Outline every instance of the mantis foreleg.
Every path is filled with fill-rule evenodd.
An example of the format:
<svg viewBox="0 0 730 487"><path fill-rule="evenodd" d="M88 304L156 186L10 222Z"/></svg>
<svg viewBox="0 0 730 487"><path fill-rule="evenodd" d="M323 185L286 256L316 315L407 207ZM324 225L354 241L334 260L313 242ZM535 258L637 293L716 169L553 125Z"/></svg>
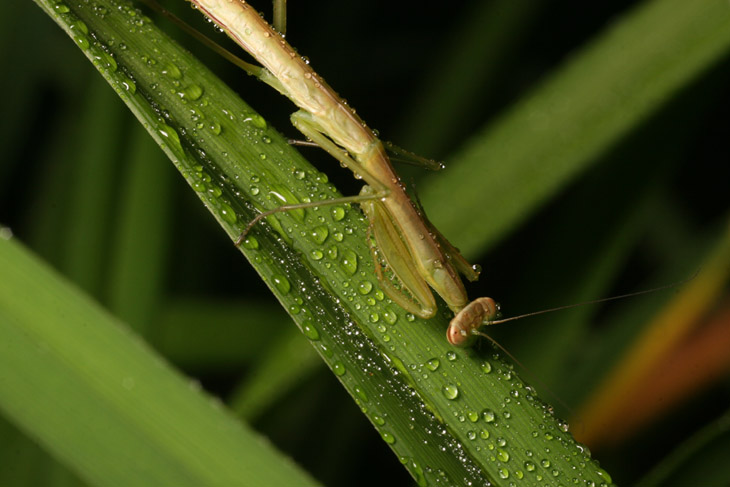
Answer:
<svg viewBox="0 0 730 487"><path fill-rule="evenodd" d="M338 146L322 133L314 123L312 123L308 113L300 111L292 114L291 119L294 126L317 145L325 150L346 166L358 174L364 174L368 182L373 181L371 186L380 186L369 191L356 195L313 202L308 202L282 206L260 213L248 224L235 243L238 247L244 241L246 236L255 225L263 219L276 213L286 212L301 209L332 205L351 203L358 203L385 198L389 195L389 190L378 182L377 178L371 175L361 164L356 161L344 150Z"/></svg>
<svg viewBox="0 0 730 487"><path fill-rule="evenodd" d="M431 318L436 312L436 303L428 284L418 272L416 268L412 263L413 256L399 233L399 231L383 209L378 207L380 201L370 201L361 203L361 207L370 222L368 230L368 242L373 259L377 278L382 288L393 301L410 313L426 319ZM392 276L386 276L383 271L384 264L392 272ZM370 191L370 186L363 187L363 193ZM376 246L371 240L371 236L375 238Z"/></svg>
<svg viewBox="0 0 730 487"><path fill-rule="evenodd" d="M287 34L286 33L286 0L273 0L273 20L272 25L277 31L283 35Z"/></svg>

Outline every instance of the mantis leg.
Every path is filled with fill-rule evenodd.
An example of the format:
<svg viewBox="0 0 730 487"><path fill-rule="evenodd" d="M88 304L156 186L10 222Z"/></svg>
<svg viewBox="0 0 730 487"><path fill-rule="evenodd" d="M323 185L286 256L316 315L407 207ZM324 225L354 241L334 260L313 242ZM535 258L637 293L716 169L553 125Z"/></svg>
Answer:
<svg viewBox="0 0 730 487"><path fill-rule="evenodd" d="M467 278L471 282L478 280L481 270L479 266L474 266L468 263L459 250L454 246L448 240L430 221L427 216L419 198L415 194L415 200L421 217L424 221L429 229L430 233L436 238L443 252L447 255L457 271Z"/></svg>
<svg viewBox="0 0 730 487"><path fill-rule="evenodd" d="M140 0L147 5L147 6L163 15L187 33L218 54L250 75L255 77L271 86L278 91L286 96L286 92L282 87L280 82L270 71L263 67L245 61L221 46L188 24L158 3L157 0ZM285 5L285 0L273 0L276 1L282 1Z"/></svg>
<svg viewBox="0 0 730 487"><path fill-rule="evenodd" d="M287 34L286 33L286 0L273 0L273 20L272 25L277 31L283 35Z"/></svg>
<svg viewBox="0 0 730 487"><path fill-rule="evenodd" d="M380 199L384 197L379 194L376 193L372 194L363 194L357 195L312 202L308 202L289 205L283 205L278 207L261 213L251 220L235 242L235 246L240 246L245 239L247 235L254 226L263 219L274 214L302 209L326 206L353 203L359 203L375 199Z"/></svg>
<svg viewBox="0 0 730 487"><path fill-rule="evenodd" d="M368 198L371 199L384 198L388 196L389 190L387 186L381 183L381 179L369 171L360 163L351 157L348 152L336 144L329 138L325 134L309 113L303 110L291 114L291 121L294 126L308 138L331 155L358 176L363 178L373 189L375 198Z"/></svg>
<svg viewBox="0 0 730 487"><path fill-rule="evenodd" d="M286 212L301 209L350 203L360 203L384 198L388 196L389 190L382 185L378 188L373 188L358 195L343 197L320 201L281 206L261 213L251 220L236 241L234 245L239 246L253 227L261 220L276 213ZM300 111L292 114L292 123L305 135L349 168L358 173L366 173L377 185L377 179L367 173L358 162L353 159L343 150L318 130L317 126L309 121L310 117L306 112Z"/></svg>
<svg viewBox="0 0 730 487"><path fill-rule="evenodd" d="M418 272L412 261L411 252L401 237L399 230L382 207L381 201L369 201L361 203L361 208L369 220L368 235L368 243L375 267L376 276L383 290L394 302L407 311L422 318L427 319L433 317L437 309L436 303L428 284ZM383 271L385 266L392 273L387 277ZM370 186L363 187L363 193L370 191ZM376 240L374 245L371 236Z"/></svg>
<svg viewBox="0 0 730 487"><path fill-rule="evenodd" d="M218 54L250 75L255 77L271 86L278 91L286 96L286 92L282 87L280 82L270 71L263 67L245 61L221 46L200 32L189 25L181 19L158 3L157 0L140 0L152 9L160 13L174 23L184 31ZM278 0L285 2L286 0Z"/></svg>
<svg viewBox="0 0 730 487"><path fill-rule="evenodd" d="M443 163L441 162L426 158L400 147L388 141L382 141L383 145L392 161L417 166L426 169L435 171L443 169L444 167Z"/></svg>
<svg viewBox="0 0 730 487"><path fill-rule="evenodd" d="M290 145L304 147L313 147L320 148L319 145L314 142L305 140L292 139L288 139L288 141L287 141Z"/></svg>
<svg viewBox="0 0 730 487"><path fill-rule="evenodd" d="M443 163L431 159L425 158L414 153L401 148L388 141L382 141L383 146L388 154L391 161L415 166L430 170L438 171L444 168ZM305 147L320 147L317 143L305 140L289 139L288 144Z"/></svg>
<svg viewBox="0 0 730 487"><path fill-rule="evenodd" d="M325 135L309 113L301 111L291 115L292 123L306 136L337 159L356 174L362 176L368 183L362 190L358 198L362 209L370 222L368 241L373 259L377 278L386 294L401 307L422 318L433 318L437 308L435 300L426 281L413 264L413 257L403 238L400 228L386 210L381 200L389 195L389 188L378 178ZM383 271L384 266L391 272L387 277ZM371 235L375 238L377 247L371 243Z"/></svg>

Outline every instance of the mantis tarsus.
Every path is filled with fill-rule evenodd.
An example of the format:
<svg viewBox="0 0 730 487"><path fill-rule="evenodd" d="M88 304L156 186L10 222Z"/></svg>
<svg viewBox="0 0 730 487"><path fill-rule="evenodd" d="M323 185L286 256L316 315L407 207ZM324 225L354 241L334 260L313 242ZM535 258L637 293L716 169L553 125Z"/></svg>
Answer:
<svg viewBox="0 0 730 487"><path fill-rule="evenodd" d="M478 279L479 270L468 263L454 246L433 227L410 197L392 166L384 145L374 133L285 40L282 34L265 22L256 10L242 0L189 0L263 66L236 63L292 100L301 109L290 116L293 125L309 139L332 155L367 183L358 195L317 202L284 206L259 214L249 225L237 243L241 243L248 230L262 218L278 212L334 204L359 203L369 222L369 231L376 243L371 248L379 280L384 290L393 301L411 313L426 319L434 316L437 308L431 289L437 292L455 314L447 331L447 340L454 346L466 346L482 324L488 324L499 312L492 298L480 298L470 303L459 274L471 281ZM276 27L283 29L282 1L278 2ZM432 168L439 164L413 156L413 160ZM383 267L389 271L389 276L384 276Z"/></svg>

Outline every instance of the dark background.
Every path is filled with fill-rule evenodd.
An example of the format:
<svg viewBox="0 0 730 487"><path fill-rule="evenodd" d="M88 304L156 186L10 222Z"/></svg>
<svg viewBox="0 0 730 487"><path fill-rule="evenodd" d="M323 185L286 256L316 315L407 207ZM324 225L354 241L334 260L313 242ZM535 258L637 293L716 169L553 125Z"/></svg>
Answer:
<svg viewBox="0 0 730 487"><path fill-rule="evenodd" d="M727 222L730 181L728 122L730 111L730 64L726 59L680 93L648 121L604 154L601 161L548 203L505 240L481 255L468 256L486 269L480 283L469 288L470 294L497 296L510 315L566 304L583 284L571 279L572 271L591 264L594 249L641 206L647 193L656 192L661 203L647 203L654 211L628 245L606 295L619 294L684 279L691 274ZM459 46L454 40L480 9L478 1L448 3L320 0L290 1L287 39L312 61L313 66L382 137L428 157L446 160L476 131L512 105L636 2L538 2L525 12L513 40L489 60L473 59L474 67L488 62L492 69L466 109L450 120L434 120L430 129L445 136L418 136L409 122L429 100L421 98L430 77ZM13 23L11 14L0 19L0 55L6 68L1 80L3 156L0 163L0 222L55 267L64 270L64 250L55 243L64 228L61 191L54 185L83 135L76 130L88 93L104 82L64 33L31 2L6 5L25 21ZM324 369L312 374L253 424L327 485L401 485L410 483L409 476L329 372ZM226 304L267 300L276 306L265 287L205 211L169 163L164 176L169 179L169 226L160 230L175 239L161 262L160 294L170 301L192 299ZM727 376L617 445L594 453L619 484L629 485L689 435L728 409ZM235 88L240 86L250 104L286 135L298 136L287 120L294 106L263 83L257 83L163 20L163 26ZM541 353L523 344L535 325L550 334L550 323L515 324L495 336L573 409L587 392L579 369L572 378L541 377L540 363L533 364L533 355ZM178 362L186 372L199 378L205 388L225 398L256 358L249 355L224 367ZM306 150L305 155L322 169L344 194L356 194L361 183L318 150ZM120 154L131 133L139 128L119 101L118 143ZM571 360L578 365L599 346L588 338L576 342ZM601 337L613 307L599 308L592 322L595 341ZM104 303L107 291L102 278L79 284ZM207 27L186 4L169 6L202 30ZM441 86L443 95L460 88L458 75L452 85ZM401 172L417 180L422 172L405 167ZM479 76L479 70L465 66L463 77ZM280 330L275 322L267 332L273 342ZM270 4L253 2L270 19ZM209 34L234 51L232 44L208 30ZM327 417L331 427L321 430L320 417ZM106 222L111 236L115 222Z"/></svg>

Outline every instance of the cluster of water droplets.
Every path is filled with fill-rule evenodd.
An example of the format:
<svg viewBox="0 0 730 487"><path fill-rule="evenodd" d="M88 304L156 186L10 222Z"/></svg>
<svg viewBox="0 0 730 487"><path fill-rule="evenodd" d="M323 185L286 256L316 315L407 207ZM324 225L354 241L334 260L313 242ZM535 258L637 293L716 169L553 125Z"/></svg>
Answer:
<svg viewBox="0 0 730 487"><path fill-rule="evenodd" d="M511 482L551 482L555 480L566 485L608 486L611 478L601 470L599 474L605 481L583 478L583 468L591 460L584 448L576 445L567 434L567 424L555 421L550 408L536 398L534 391L519 380L509 367L495 356L493 360L484 360L479 367L481 373L492 378L493 382L509 385L508 392L499 404L471 409L464 400L460 376L468 368L461 362L464 351L449 350L438 356L430 357L421 364L404 365L396 353L384 355L389 366L395 371L395 375L405 375L438 384L439 392L449 403L456 422L465 425L450 433L443 426L428 430L425 441L435 441L452 454L461 451L466 459L475 454L492 464L496 477ZM363 311L372 306L374 310L366 315L388 350L395 351L396 347L390 343L405 340L398 325L415 321L415 317L395 307L391 309L386 298L369 272L346 273L358 278L343 286L342 298L355 302L353 308ZM548 445L541 452L534 451L510 439L515 436L511 432L513 416L523 401L529 402L542 412L542 416L529 419L534 427L532 435ZM455 483L445 472L420 463L411 456L405 455L400 459L421 486L439 478L446 486ZM375 413L366 405L368 395L357 385L353 391L356 401L378 429L384 441L392 446L396 446L398 434L387 426L386 415ZM318 245L325 245L331 237L331 228L314 227L309 238ZM562 455L560 465L567 463L572 466L573 477L562 467L555 466L554 454ZM317 263L327 258L315 252L312 259ZM337 367L333 367L336 374L343 375ZM338 262L336 252L331 263Z"/></svg>
<svg viewBox="0 0 730 487"><path fill-rule="evenodd" d="M322 312L314 302L312 290L292 283L295 277L285 275L270 255L257 253L261 246L254 235L242 242L244 248L254 253L254 260L270 268L267 279L300 325L303 333L311 341L352 393L357 403L379 431L384 441L394 448L419 485L461 483L468 485L481 476L469 455L484 455L500 479L519 481L530 477L539 482L555 479L565 485L605 486L610 484L610 477L603 471L597 472L604 482L582 478L582 468L590 459L587 450L566 437L567 426L556 422L549 407L541 403L501 362L486 360L481 365L482 373L510 386L509 391L500 404L474 408L460 382L459 355L454 351L425 359L422 364L406 366L393 354L369 355L358 327L344 314L327 325L339 331L324 333L316 323L323 323ZM297 181L310 183L308 198L299 200L285 185L263 185L272 178L262 169L255 173L230 171L231 181L215 179L205 164L180 165L193 150L198 160L208 161L202 143L226 133L229 124L233 133L250 126L247 137L254 137L263 148L272 143L266 122L258 114L211 110L203 85L188 78L172 57L162 63L154 50L140 58L158 78L148 89L158 96L176 97L188 110L189 121L173 116L163 107L156 105L157 119L151 122L166 150L176 158L183 174L220 218L231 226L242 225L239 216L233 208L229 195L241 186L264 207L330 199L334 194L324 174L294 167L290 172ZM281 220L295 223L276 226L277 218L268 219L283 236L300 232L310 244L304 253L313 264L324 266L332 280L329 284L352 309L363 312L391 353L396 351L395 343L406 344L398 324L416 321L413 315L404 313L387 299L379 288L371 265L363 266L359 255L368 255L365 238L346 224L350 206L338 205L290 212ZM456 422L466 426L449 432L425 405L417 400L411 402L422 405L411 414L432 425L423 433L424 442L433 442L460 459L470 478L453 479L442 469L422 464L408 450L400 451L397 428L390 426L387 406L378 399L395 391L374 390L371 384L357 380L363 373L380 374L385 367L395 370L394 377L405 375L436 384ZM116 54L128 48L110 38L105 45L93 35L86 24L75 16L62 1L53 5L56 12L63 15L72 37L125 100L140 95L134 76L117 62ZM536 404L543 417L531 416L532 436L544 445L542 452L511 441L512 406L519 405L521 400ZM339 341L356 337L363 353L344 357L334 353ZM127 16L132 29L143 29L146 21L135 9L121 4L118 11ZM555 466L554 454L560 455L563 462L574 466L570 473ZM357 253L344 241L350 235L366 251ZM266 151L261 149L257 158L261 163L272 163ZM405 397L416 393L401 385L394 385ZM102 18L112 13L97 5L94 12ZM347 374L348 367L358 367L358 374ZM410 427L415 430L417 421L413 420ZM312 226L308 217L318 221ZM184 150L181 135L187 142Z"/></svg>
<svg viewBox="0 0 730 487"><path fill-rule="evenodd" d="M238 218L229 201L224 197L220 186L200 164L196 164L194 160L205 160L205 151L197 148L198 154L192 154L184 149L181 137L196 136L196 130L206 129L209 134L219 135L222 131L222 124L214 119L205 120L203 113L199 108L207 105L202 86L198 83L188 80L169 53L161 53L155 44L159 40L146 17L126 3L111 3L114 9L92 2L91 11L101 20L123 20L130 33L146 33L152 47L146 46L147 52L142 53L129 48L126 43L116 39L112 29L105 29L104 40L93 32L62 0L53 4L53 10L65 24L70 35L98 69L112 85L122 99L145 118L144 125L155 137L196 191L206 194L205 203L213 208L220 219L230 224L235 224ZM182 103L190 105L189 112L190 122L172 114L159 103L165 96L178 98ZM172 59L160 63L157 58ZM144 87L141 92L138 87L141 83Z"/></svg>
<svg viewBox="0 0 730 487"><path fill-rule="evenodd" d="M122 52L127 46L123 43L116 43L112 38L105 44L94 35L84 21L77 17L67 4L61 0L52 4L53 11L64 24L69 34L77 44L91 60L95 66L110 82L119 95L124 99L129 95L136 94L137 86L133 78L125 69L121 70L112 52L113 48ZM104 18L108 13L108 9L102 5L92 4L92 11L100 18Z"/></svg>
<svg viewBox="0 0 730 487"><path fill-rule="evenodd" d="M611 485L611 477L593 461L586 447L574 442L568 431L568 424L555 418L551 407L541 401L530 386L525 385L512 371L511 366L503 362L495 352L493 358L482 360L479 367L482 374L480 382L490 384L493 390L505 390L506 394L499 402L472 406L486 399L475 400L468 392L462 390L461 378L469 373L471 358L462 351L453 350L428 358L421 363L409 366L414 377L438 389L445 401L439 411L450 411L458 426L450 426L455 436L461 439L466 450L493 465L491 472L509 485L535 484L604 487ZM527 441L511 431L515 428L524 428L525 417L533 428L531 434L535 442ZM520 414L520 426L513 423L516 414Z"/></svg>

